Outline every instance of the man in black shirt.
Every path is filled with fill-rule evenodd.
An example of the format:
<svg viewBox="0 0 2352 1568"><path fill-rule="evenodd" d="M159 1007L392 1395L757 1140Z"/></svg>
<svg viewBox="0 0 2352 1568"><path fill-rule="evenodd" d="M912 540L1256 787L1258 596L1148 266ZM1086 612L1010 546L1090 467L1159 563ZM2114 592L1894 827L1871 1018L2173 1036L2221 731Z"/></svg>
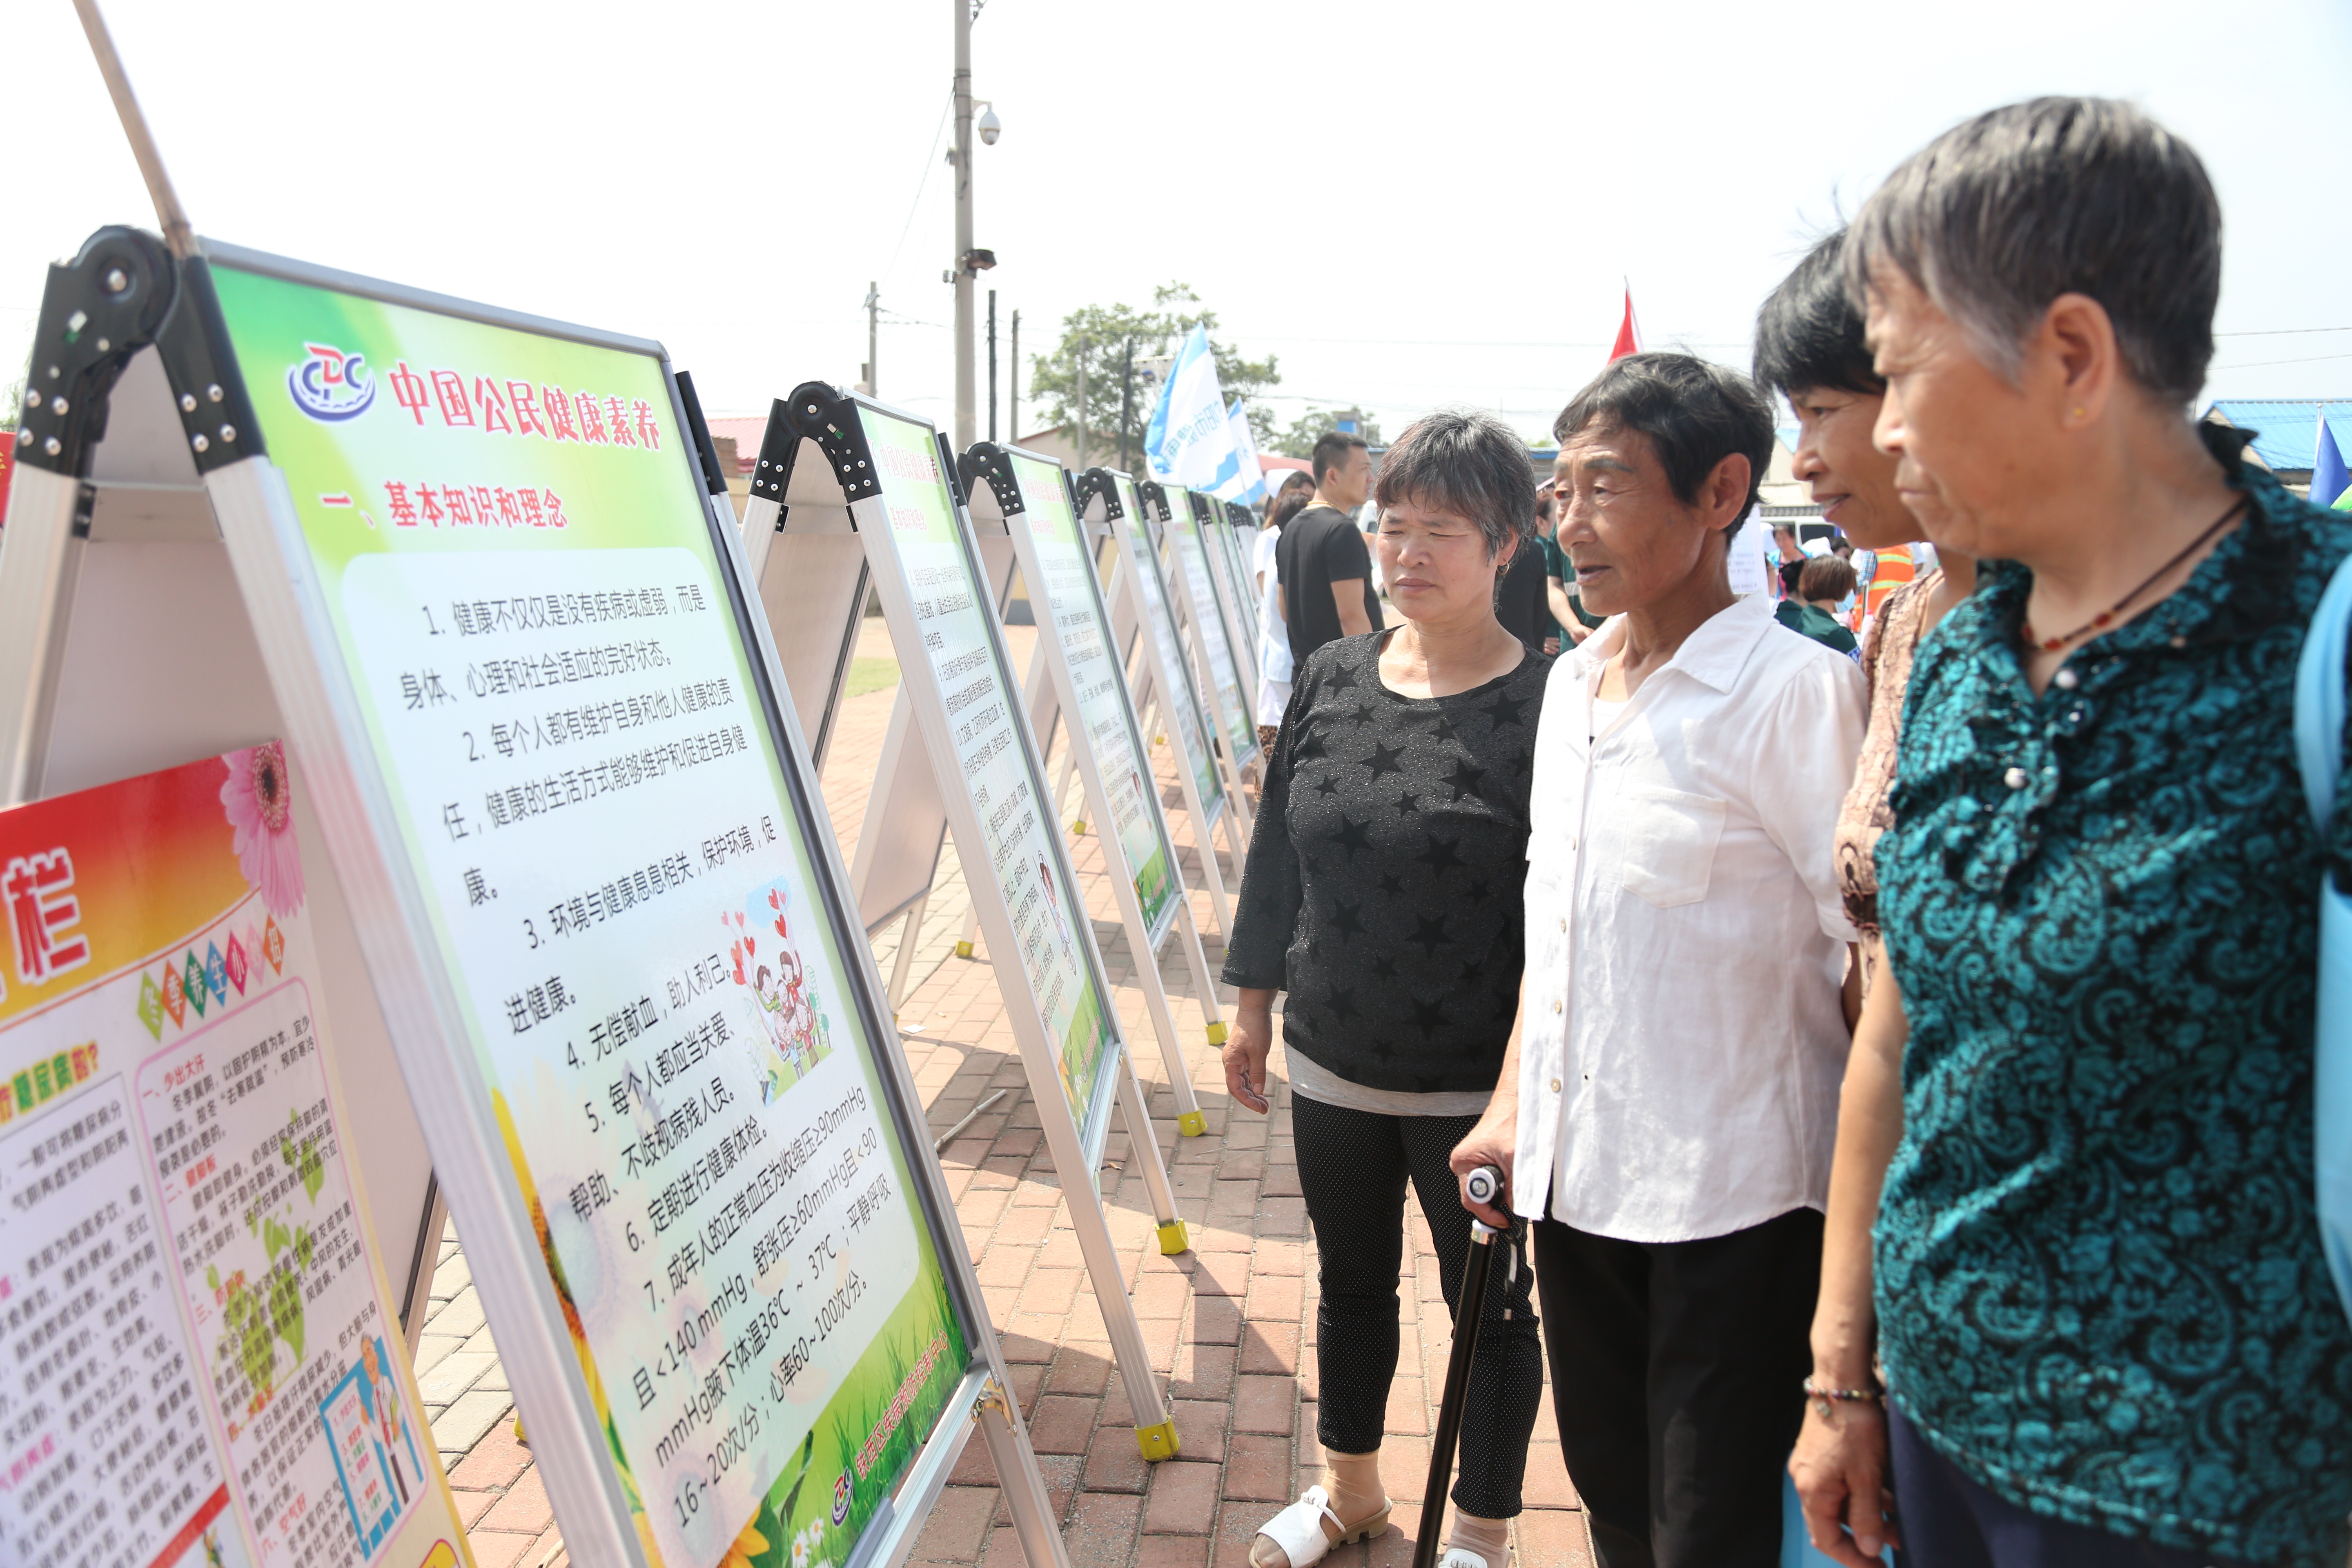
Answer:
<svg viewBox="0 0 2352 1568"><path fill-rule="evenodd" d="M1283 531L1276 551L1282 609L1295 661L1300 668L1317 648L1341 637L1367 633L1384 623L1372 585L1370 552L1352 518L1370 492L1371 465L1367 444L1356 435L1335 432L1320 437L1311 453L1316 491L1308 506Z"/></svg>

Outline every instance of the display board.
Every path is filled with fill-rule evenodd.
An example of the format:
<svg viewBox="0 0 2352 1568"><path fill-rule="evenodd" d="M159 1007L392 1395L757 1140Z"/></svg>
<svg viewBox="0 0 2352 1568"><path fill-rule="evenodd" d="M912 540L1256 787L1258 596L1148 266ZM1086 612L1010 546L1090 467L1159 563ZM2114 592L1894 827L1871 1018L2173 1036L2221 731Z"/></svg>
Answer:
<svg viewBox="0 0 2352 1568"><path fill-rule="evenodd" d="M1243 769L1256 759L1259 749L1248 688L1244 687L1218 600L1189 490L1181 486L1146 483L1138 488L1160 531L1159 543L1164 550L1172 599L1181 613L1182 631L1192 648L1225 773L1228 796L1240 814L1244 835L1255 832Z"/></svg>
<svg viewBox="0 0 2352 1568"><path fill-rule="evenodd" d="M1231 591L1230 606L1250 658L1245 660L1255 671L1256 652L1263 636L1255 576L1250 564L1252 547L1256 531L1255 520L1247 508L1236 502L1213 503L1213 531L1222 545L1226 569L1226 583Z"/></svg>
<svg viewBox="0 0 2352 1568"><path fill-rule="evenodd" d="M863 542L931 763L1043 1128L1129 1394L1140 1447L1149 1459L1172 1456L1176 1439L1094 1184L1114 1101L1119 1107L1169 1253L1188 1246L1102 967L1082 889L1070 868L981 563L944 445L925 421L862 395L808 382L772 412L768 447L776 447L778 420L801 438L788 449L791 474L810 467L834 477Z"/></svg>
<svg viewBox="0 0 2352 1568"><path fill-rule="evenodd" d="M0 898L11 915L0 977L0 1560L25 1568L103 1563L160 1568L449 1567L470 1558L404 1347L379 1241L366 1220L311 931L290 803L303 787L272 742L0 812Z"/></svg>
<svg viewBox="0 0 2352 1568"><path fill-rule="evenodd" d="M904 1552L979 1414L1033 1563L1064 1560L1017 1415L990 1394L1002 1370L934 1157L895 1041L761 626L749 616L732 523L709 506L674 380L658 345L497 310L217 245L182 262L142 236L129 259L173 299L162 356L303 776L310 779L399 1056L568 1545L583 1560L664 1564L890 1560ZM76 284L102 307L122 268L87 250Z"/></svg>
<svg viewBox="0 0 2352 1568"><path fill-rule="evenodd" d="M1138 708L1155 712L1157 738L1175 746L1180 787L1191 817L1220 933L1231 932L1231 913L1215 845L1215 830L1223 824L1238 882L1246 837L1236 827L1240 816L1228 800L1199 685L1184 656L1161 561L1153 542L1137 481L1125 473L1097 468L1081 476L1076 488L1084 519L1105 527L1111 542L1114 564L1109 592L1115 636L1124 625L1139 673L1132 685Z"/></svg>
<svg viewBox="0 0 2352 1568"><path fill-rule="evenodd" d="M1250 704L1253 735L1255 730L1255 717L1257 682L1257 644L1250 612L1240 586L1244 579L1233 561L1231 533L1223 504L1201 491L1191 491L1189 498L1218 615L1245 698Z"/></svg>
<svg viewBox="0 0 2352 1568"><path fill-rule="evenodd" d="M1181 1136L1205 1132L1173 1015L1155 959L1166 939L1179 929L1203 1013L1206 1039L1213 1047L1226 1037L1211 974L1202 953L1124 671L1112 653L1108 614L1066 476L1057 463L1038 454L982 443L968 451L961 461L976 523L992 510L1003 520L1018 553L1041 628L1038 642L1061 712L1069 717L1069 754L1081 775L1104 845L1129 941L1168 1070Z"/></svg>
<svg viewBox="0 0 2352 1568"><path fill-rule="evenodd" d="M21 464L11 496L14 543L0 543L0 805L84 790L285 734L287 727L156 347L131 350L104 387L84 374L65 337L77 309L100 325L81 335L85 356L98 337L152 339L168 296L151 291L129 240L107 237L97 254L126 278L121 302L75 295L79 264L55 269L60 297L39 369L58 368L47 405L24 427L60 445ZM349 1151L362 1173L369 1225L383 1245L404 1327L421 1328L447 1217L422 1129L413 1112L343 885L329 855L310 791L294 799L294 831L307 867L308 908L320 990L335 999L337 1070L351 1099L372 1111L346 1133Z"/></svg>

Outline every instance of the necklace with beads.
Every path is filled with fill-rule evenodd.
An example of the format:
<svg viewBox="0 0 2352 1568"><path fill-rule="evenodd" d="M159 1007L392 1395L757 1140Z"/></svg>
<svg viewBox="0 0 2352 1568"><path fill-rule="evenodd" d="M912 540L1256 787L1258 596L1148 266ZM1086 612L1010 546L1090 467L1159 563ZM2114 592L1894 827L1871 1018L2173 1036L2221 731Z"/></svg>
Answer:
<svg viewBox="0 0 2352 1568"><path fill-rule="evenodd" d="M2070 633L2046 639L2038 637L2030 622L2021 619L2020 636L2025 646L2045 652L2059 652L2081 638L2107 628L2120 613L2218 534L2244 510L2248 499L2241 493L2224 513L2161 567L2112 605Z"/></svg>

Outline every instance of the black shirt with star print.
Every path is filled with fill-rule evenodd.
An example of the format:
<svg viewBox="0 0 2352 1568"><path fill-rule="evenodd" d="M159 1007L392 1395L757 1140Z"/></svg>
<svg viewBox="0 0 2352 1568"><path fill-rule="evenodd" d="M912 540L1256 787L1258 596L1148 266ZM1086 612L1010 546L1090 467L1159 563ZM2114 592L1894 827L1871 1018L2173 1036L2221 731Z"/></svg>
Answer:
<svg viewBox="0 0 2352 1568"><path fill-rule="evenodd" d="M1434 700L1402 697L1381 683L1377 665L1387 630L1328 642L1302 664L1271 758L1222 976L1238 987L1287 990L1283 1039L1327 1070L1366 1088L1409 1092L1487 1091L1496 1086L1517 1000L1524 959L1523 894L1534 746L1549 659L1531 651L1514 671L1467 691Z"/></svg>

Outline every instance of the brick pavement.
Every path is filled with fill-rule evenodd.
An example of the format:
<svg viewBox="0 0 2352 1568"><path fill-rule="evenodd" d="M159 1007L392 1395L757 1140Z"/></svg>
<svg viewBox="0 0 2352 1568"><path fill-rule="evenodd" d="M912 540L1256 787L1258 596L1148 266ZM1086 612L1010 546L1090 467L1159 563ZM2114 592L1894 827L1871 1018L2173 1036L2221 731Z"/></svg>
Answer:
<svg viewBox="0 0 2352 1568"><path fill-rule="evenodd" d="M1137 1315L1172 1404L1182 1453L1154 1468L1139 1457L1123 1390L984 951L970 961L950 955L970 905L949 844L901 1016L908 1061L935 1131L945 1131L999 1088L1009 1091L941 1152L942 1168L1075 1563L1083 1568L1239 1568L1257 1525L1320 1474L1316 1432L1316 1254L1300 1194L1277 1044L1273 1114L1261 1118L1230 1101L1179 946L1171 942L1161 970L1210 1131L1197 1140L1175 1137L1173 1102L1096 837L1073 840L1074 860L1193 1247L1176 1258L1158 1254L1149 1201L1121 1131L1105 1148L1107 1205ZM564 1555L528 1451L512 1436L511 1405L456 1239L446 1241L417 1356L426 1403L481 1568L557 1568ZM1332 1552L1334 1568L1379 1568L1409 1563L1451 1330L1419 1207L1408 1208L1401 1356L1381 1469L1397 1508L1385 1536ZM914 1563L1019 1568L1022 1562L983 1444L971 1443L911 1553ZM1591 1562L1582 1520L1559 1456L1547 1388L1515 1538L1519 1568L1579 1568ZM823 790L848 860L895 689L849 700L838 718ZM1200 888L1198 850L1181 809L1171 813L1188 886ZM1204 892L1192 899L1213 967L1222 958ZM1155 752L1166 800L1181 799L1166 749ZM898 936L894 926L875 943L886 982ZM1012 654L1024 669L1034 629L1013 627Z"/></svg>

